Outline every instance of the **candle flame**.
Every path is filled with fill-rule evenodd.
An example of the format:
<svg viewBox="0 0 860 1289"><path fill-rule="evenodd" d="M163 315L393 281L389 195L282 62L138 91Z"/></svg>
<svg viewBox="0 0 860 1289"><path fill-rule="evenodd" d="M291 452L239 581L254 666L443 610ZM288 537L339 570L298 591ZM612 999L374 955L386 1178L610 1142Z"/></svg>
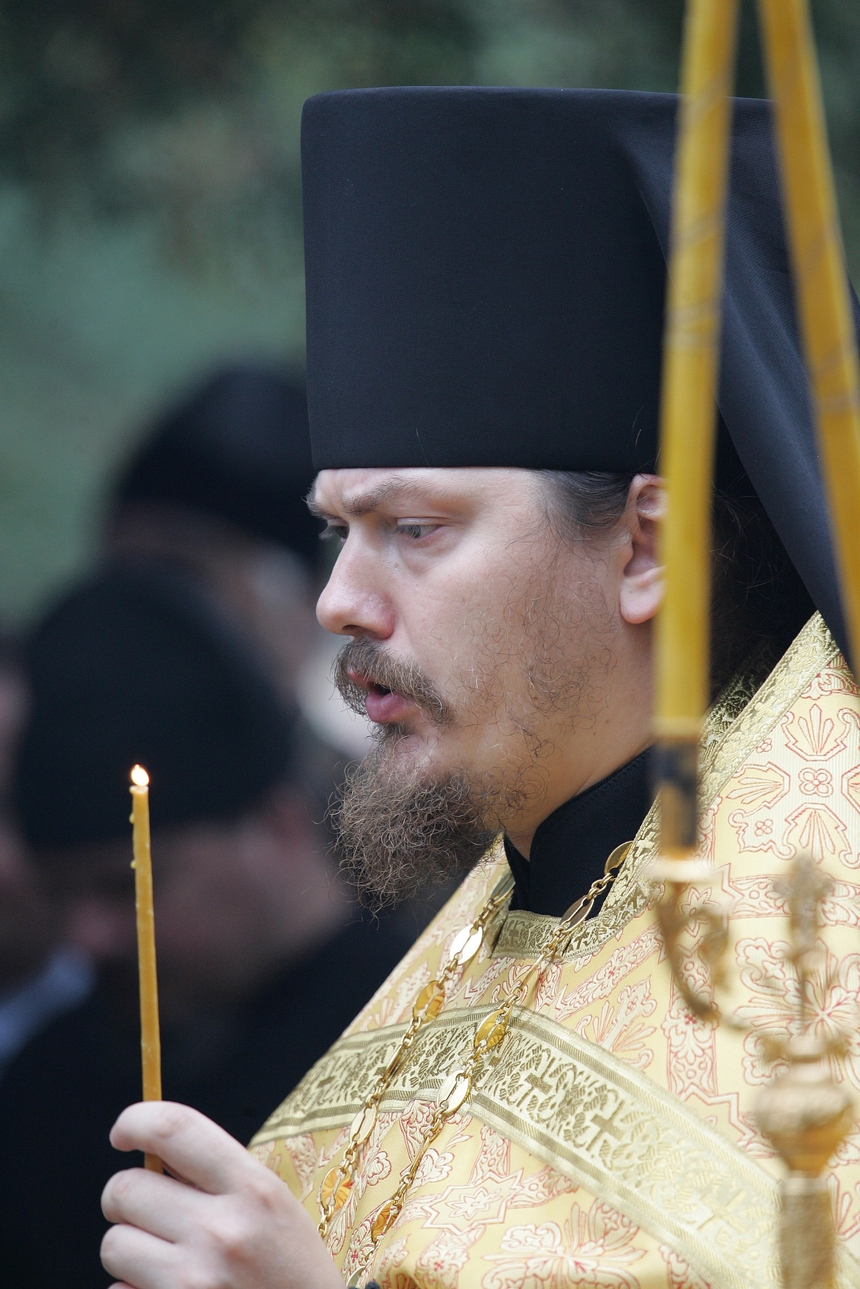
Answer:
<svg viewBox="0 0 860 1289"><path fill-rule="evenodd" d="M150 780L147 772L141 765L135 765L132 769L130 775L132 782L135 786L142 787L148 786Z"/></svg>

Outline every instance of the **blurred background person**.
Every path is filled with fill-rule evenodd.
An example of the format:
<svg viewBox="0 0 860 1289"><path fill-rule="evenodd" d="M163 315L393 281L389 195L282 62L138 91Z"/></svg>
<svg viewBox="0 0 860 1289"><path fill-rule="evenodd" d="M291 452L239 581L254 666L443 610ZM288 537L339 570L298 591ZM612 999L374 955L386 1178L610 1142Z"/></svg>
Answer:
<svg viewBox="0 0 860 1289"><path fill-rule="evenodd" d="M306 737L310 731L341 756L361 756L366 749L367 723L345 707L331 684L330 669L337 643L316 623L315 600L325 576L325 549L319 539L320 523L311 516L304 500L314 480L303 381L272 366L247 362L224 367L197 385L160 415L144 435L108 492L103 532L106 558L127 563L174 565L195 579L216 608L240 630L270 675L288 710L297 707L304 717L305 763L324 775L333 771L322 749Z"/></svg>
<svg viewBox="0 0 860 1289"><path fill-rule="evenodd" d="M97 963L97 985L91 997L46 1028L10 1066L0 1091L0 1269L18 1289L93 1289L109 1282L99 1263L101 1189L117 1162L106 1136L118 1110L141 1094L133 875L130 870L129 768L138 761L151 773L154 876L165 1096L196 1106L245 1141L361 1007L407 948L412 936L397 918L376 924L360 915L329 865L317 802L297 776L294 722L245 639L218 616L193 582L176 570L112 567L72 592L39 624L25 652L31 706L20 748L13 796L27 841L56 908L62 936Z"/></svg>
<svg viewBox="0 0 860 1289"><path fill-rule="evenodd" d="M27 1042L57 1015L81 1001L91 989L94 972L85 952L61 943L55 915L39 872L30 861L11 808L10 793L15 754L27 704L26 688L14 640L0 638L0 1080L7 1065Z"/></svg>
<svg viewBox="0 0 860 1289"><path fill-rule="evenodd" d="M297 717L293 737L297 770L310 794L320 799L319 820L349 761L362 758L370 742L370 722L345 704L332 682L332 665L342 641L323 630L316 621L315 604L335 548L320 541L321 523L310 514L305 500L315 476L311 459L306 396L303 381L296 375L268 364L246 361L225 366L195 385L147 426L133 454L118 471L104 503L102 560L108 565L176 569L194 581L215 612L240 633L273 684L286 710ZM450 886L419 890L397 913L416 936L450 892Z"/></svg>

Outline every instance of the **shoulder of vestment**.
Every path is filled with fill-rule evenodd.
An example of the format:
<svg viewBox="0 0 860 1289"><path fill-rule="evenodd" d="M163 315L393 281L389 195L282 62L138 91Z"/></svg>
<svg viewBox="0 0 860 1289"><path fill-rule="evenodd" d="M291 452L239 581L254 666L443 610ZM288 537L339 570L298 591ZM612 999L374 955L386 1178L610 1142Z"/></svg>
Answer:
<svg viewBox="0 0 860 1289"><path fill-rule="evenodd" d="M826 1032L846 1030L851 1048L836 1073L860 1090L860 701L856 684L821 619L816 615L774 667L759 660L723 694L709 715L703 742L700 851L729 910L731 1005L747 1025L744 1033L692 1019L672 984L652 912L646 873L657 847L657 810L648 814L600 915L579 927L562 958L542 971L493 1058L479 1072L471 1099L448 1123L425 1157L398 1220L380 1244L372 1274L383 1286L482 1289L571 1282L646 1289L708 1285L755 1289L779 1283L775 1252L778 1164L754 1124L755 1095L776 1073L766 1037L792 1028L796 987L786 952L787 910L777 882L799 851L811 852L833 881L823 911L821 977L815 987L816 1023ZM318 1221L320 1179L341 1156L352 1122L407 1025L416 996L441 970L455 934L478 914L506 864L498 843L460 888L341 1038L266 1123L251 1149L284 1178ZM480 953L454 981L439 1017L420 1031L409 1058L386 1091L351 1191L327 1232L331 1251L346 1275L362 1263L372 1224L416 1150L443 1077L465 1059L478 1023L502 1002L551 936L557 920L518 911L500 916ZM841 1239L840 1284L860 1286L860 1136L854 1134L832 1162L830 1179Z"/></svg>

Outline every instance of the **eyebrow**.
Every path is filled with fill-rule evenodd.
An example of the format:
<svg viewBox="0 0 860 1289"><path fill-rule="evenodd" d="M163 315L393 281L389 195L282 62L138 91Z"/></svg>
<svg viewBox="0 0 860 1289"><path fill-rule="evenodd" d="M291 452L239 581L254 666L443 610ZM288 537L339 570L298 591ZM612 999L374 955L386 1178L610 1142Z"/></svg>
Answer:
<svg viewBox="0 0 860 1289"><path fill-rule="evenodd" d="M339 515L344 518L358 518L373 512L382 506L388 504L402 496L416 490L416 484L399 476L395 477L355 495L349 502L344 502L339 509ZM309 509L314 516L322 520L332 519L336 516L319 506L315 499L315 489L306 499Z"/></svg>

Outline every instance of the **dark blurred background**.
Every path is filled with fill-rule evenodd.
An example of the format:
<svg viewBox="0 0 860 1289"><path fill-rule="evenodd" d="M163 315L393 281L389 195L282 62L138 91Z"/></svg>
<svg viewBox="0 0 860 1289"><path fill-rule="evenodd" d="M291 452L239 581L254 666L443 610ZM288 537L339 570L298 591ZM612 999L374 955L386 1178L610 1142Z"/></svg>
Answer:
<svg viewBox="0 0 860 1289"><path fill-rule="evenodd" d="M150 415L212 365L242 354L301 362L304 341L298 137L301 102L311 93L328 88L395 83L474 83L672 89L676 86L682 0L1 0L0 16L0 620L23 621L89 557L97 527L101 488ZM850 265L860 273L860 6L841 0L812 0ZM753 7L745 3L738 79L740 93L763 93Z"/></svg>

